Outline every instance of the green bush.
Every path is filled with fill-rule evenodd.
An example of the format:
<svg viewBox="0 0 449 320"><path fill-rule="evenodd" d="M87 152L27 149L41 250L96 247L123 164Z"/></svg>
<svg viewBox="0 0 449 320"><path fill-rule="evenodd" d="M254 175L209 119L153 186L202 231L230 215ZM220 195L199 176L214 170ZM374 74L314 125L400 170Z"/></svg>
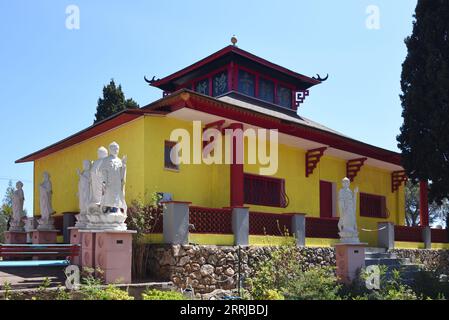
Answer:
<svg viewBox="0 0 449 320"><path fill-rule="evenodd" d="M416 293L419 298L424 300L429 299L449 299L449 283L446 281L440 281L439 274L435 272L421 270L415 274L413 283L412 288Z"/></svg>
<svg viewBox="0 0 449 320"><path fill-rule="evenodd" d="M279 247L276 251L272 252L271 257L259 263L253 275L247 279L248 291L252 299L261 300L266 299L267 292L270 290L275 290L279 293L286 293L288 285L291 279L297 278L302 271L298 262L297 263L298 255L295 246L288 244L286 244Z"/></svg>
<svg viewBox="0 0 449 320"><path fill-rule="evenodd" d="M329 268L317 268L313 268L299 274L293 280L292 278L287 287L287 294L289 299L300 300L341 300L340 293L341 285L339 285L333 269Z"/></svg>
<svg viewBox="0 0 449 320"><path fill-rule="evenodd" d="M347 286L342 289L341 294L345 299L362 300L417 300L418 298L415 292L409 286L402 283L400 271L394 269L390 279L386 275L386 266L380 266L380 289L367 289L365 282L367 274L363 272L360 275L359 279L354 282L351 286Z"/></svg>
<svg viewBox="0 0 449 320"><path fill-rule="evenodd" d="M275 290L267 290L264 295L264 300L285 300L285 298L282 294Z"/></svg>
<svg viewBox="0 0 449 320"><path fill-rule="evenodd" d="M143 300L185 300L185 298L181 293L174 291L164 291L153 289L147 289L142 295Z"/></svg>
<svg viewBox="0 0 449 320"><path fill-rule="evenodd" d="M265 300L275 296L273 291L277 293L277 297L282 296L288 299L299 300L329 300L340 299L338 294L341 287L338 283L333 270L329 268L315 268L304 271L299 262L300 258L296 246L290 242L286 242L272 253L270 258L259 263L254 274L247 280L249 294L252 299L261 300Z"/></svg>
<svg viewBox="0 0 449 320"><path fill-rule="evenodd" d="M134 297L130 296L127 292L113 285L109 285L105 288L96 286L85 286L87 285L81 287L80 292L83 300L134 300Z"/></svg>

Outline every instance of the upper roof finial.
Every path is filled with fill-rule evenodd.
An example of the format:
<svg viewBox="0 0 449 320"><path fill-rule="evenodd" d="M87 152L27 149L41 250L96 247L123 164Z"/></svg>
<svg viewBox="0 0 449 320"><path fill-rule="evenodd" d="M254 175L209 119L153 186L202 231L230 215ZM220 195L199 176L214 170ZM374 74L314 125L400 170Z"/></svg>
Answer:
<svg viewBox="0 0 449 320"><path fill-rule="evenodd" d="M231 43L235 46L236 46L236 44L238 41L235 35L233 35L231 39Z"/></svg>

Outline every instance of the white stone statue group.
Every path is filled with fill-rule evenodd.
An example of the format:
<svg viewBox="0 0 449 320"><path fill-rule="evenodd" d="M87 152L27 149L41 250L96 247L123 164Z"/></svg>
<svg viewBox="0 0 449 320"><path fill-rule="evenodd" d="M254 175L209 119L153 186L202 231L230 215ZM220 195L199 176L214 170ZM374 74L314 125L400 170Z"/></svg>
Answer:
<svg viewBox="0 0 449 320"><path fill-rule="evenodd" d="M83 160L83 171L78 170L79 181L78 190L80 213L77 217L76 227L83 229L106 230L127 230L125 222L127 214L127 207L125 199L126 167L127 159L125 155L121 160L118 156L119 154L119 146L116 142L112 142L109 146L109 156L108 151L105 147L100 147L97 152L98 159L92 162L89 160Z"/></svg>
<svg viewBox="0 0 449 320"><path fill-rule="evenodd" d="M356 218L356 208L358 188L354 188L354 192L350 190L350 181L346 176L342 181L343 188L339 191L339 195L338 200L340 217L339 220L338 225L340 240L343 243L359 243L358 231L357 227Z"/></svg>

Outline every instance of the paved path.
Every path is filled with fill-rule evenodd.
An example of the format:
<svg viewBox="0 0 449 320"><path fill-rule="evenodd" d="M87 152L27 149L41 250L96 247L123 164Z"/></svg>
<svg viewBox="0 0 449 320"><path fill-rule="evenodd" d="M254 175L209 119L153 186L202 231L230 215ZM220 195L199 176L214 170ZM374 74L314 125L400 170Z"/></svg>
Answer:
<svg viewBox="0 0 449 320"><path fill-rule="evenodd" d="M7 282L11 285L13 289L35 288L40 286L47 276L51 282L51 286L64 285L65 279L64 271L64 267L0 267L0 290L4 289L3 288L3 284Z"/></svg>

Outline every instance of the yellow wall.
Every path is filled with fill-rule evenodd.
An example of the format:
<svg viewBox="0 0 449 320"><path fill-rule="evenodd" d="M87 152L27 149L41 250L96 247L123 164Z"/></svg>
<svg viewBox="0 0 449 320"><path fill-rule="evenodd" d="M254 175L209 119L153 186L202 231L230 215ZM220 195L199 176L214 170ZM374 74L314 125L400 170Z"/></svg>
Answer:
<svg viewBox="0 0 449 320"><path fill-rule="evenodd" d="M35 161L35 197L34 212L39 213L38 185L42 180L43 170L50 173L54 191L53 205L57 213L78 211L78 200L76 196L78 180L76 169L81 168L83 159L96 159L96 150L100 145L108 146L110 142L115 141L121 146L120 154L128 154L128 171L126 193L128 203L137 198L149 200L152 192L171 192L176 200L190 201L194 205L219 208L229 206L230 190L230 171L228 165L189 165L181 164L178 172L164 169L164 140L170 140L171 130L183 128L192 133L192 122L161 116L145 116L98 136ZM337 189L341 188L341 180L346 174L346 161L324 155L313 174L306 178L304 173L305 169L305 150L280 144L279 149L279 168L275 176L286 180L286 191L290 201L288 208L280 208L250 205L250 210L276 213L291 212L299 212L315 217L319 217L319 181L324 180L336 183ZM358 186L361 192L386 196L388 209L391 215L388 219L358 217L359 227L376 230L378 222L388 220L398 224L404 225L404 187L392 194L391 190L391 175L388 171L364 165L352 184L352 187ZM377 232L360 231L361 240L373 245L377 243ZM244 164L245 172L259 174L259 165Z"/></svg>
<svg viewBox="0 0 449 320"><path fill-rule="evenodd" d="M144 123L144 119L141 118L98 136L57 152L35 161L34 172L34 214L40 214L38 185L42 180L42 175L44 171L49 172L53 188L53 207L57 214L65 212L75 212L79 211L79 207L77 195L78 189L78 177L76 172L77 168L82 168L82 162L87 159L94 160L97 158L97 149L102 145L107 148L111 142L116 141L120 146L120 156L127 155L128 159L127 165L128 169L127 175L126 196L128 202L142 194L143 190L144 155L143 151Z"/></svg>
<svg viewBox="0 0 449 320"><path fill-rule="evenodd" d="M319 180L336 183L337 192L342 187L341 182L342 178L346 176L346 161L329 156L323 156L313 174L305 178L305 150L300 149L280 144L279 149L279 169L274 176L285 179L286 192L290 202L286 208L280 208L250 205L251 209L255 211L279 213L286 212L294 212L305 213L310 217L320 217L319 192ZM351 184L351 188L358 186L360 192L385 196L390 215L388 219L360 217L359 206L357 206L357 220L359 229L377 230L377 223L381 221L391 221L397 224L403 225L405 212L404 187L395 192L391 192L391 172L377 168L364 165ZM377 231L370 232L360 230L360 239L370 245L377 246ZM244 172L259 174L259 168L258 164L245 164Z"/></svg>
<svg viewBox="0 0 449 320"><path fill-rule="evenodd" d="M164 168L164 140L170 140L171 130L178 129L186 129L192 137L192 122L188 121L183 121L173 118L145 117L145 190L146 194L150 194L154 192L168 192L173 194L174 200L183 201L190 201L194 205L219 208L229 206L230 189L229 166L224 164L220 165L196 165L180 164L179 171L168 170ZM191 154L193 154L193 148L191 148Z"/></svg>

